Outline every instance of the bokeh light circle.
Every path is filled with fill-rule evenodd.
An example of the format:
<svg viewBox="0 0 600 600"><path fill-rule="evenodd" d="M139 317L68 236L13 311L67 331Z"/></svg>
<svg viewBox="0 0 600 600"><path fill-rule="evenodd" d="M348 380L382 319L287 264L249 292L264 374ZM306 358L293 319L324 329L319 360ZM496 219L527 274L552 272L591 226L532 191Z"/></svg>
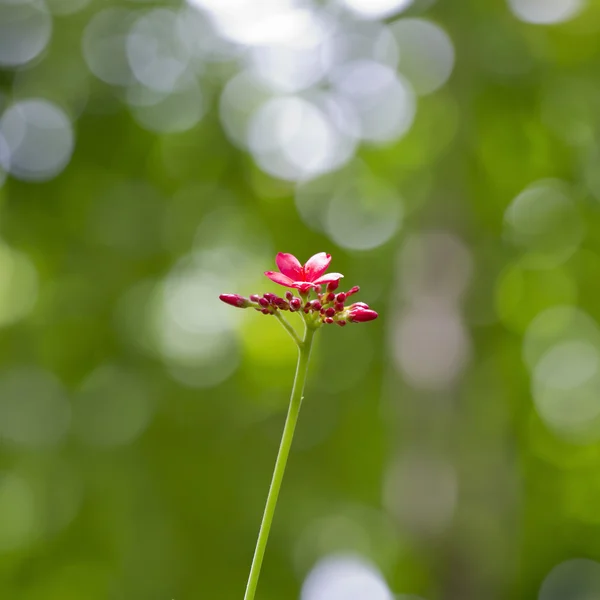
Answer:
<svg viewBox="0 0 600 600"><path fill-rule="evenodd" d="M453 71L455 60L455 52L451 38L440 26L428 20L416 18L398 19L389 25L389 29L396 43L399 54L399 70L410 83L417 94L422 95L429 94L437 90L447 82Z"/></svg>
<svg viewBox="0 0 600 600"><path fill-rule="evenodd" d="M69 163L74 147L74 133L71 121L62 109L47 100L34 98L19 101L8 108L0 119L0 138L4 139L8 154L6 169L15 177L27 181L46 181L58 175Z"/></svg>
<svg viewBox="0 0 600 600"><path fill-rule="evenodd" d="M247 149L249 124L252 116L265 102L271 98L271 94L265 83L254 73L244 70L231 77L226 83L220 96L219 113L221 123L229 139L237 146L243 149Z"/></svg>
<svg viewBox="0 0 600 600"><path fill-rule="evenodd" d="M52 30L52 20L44 0L0 0L0 66L7 67L17 67L24 65L37 57L43 52L51 38Z"/></svg>
<svg viewBox="0 0 600 600"><path fill-rule="evenodd" d="M589 315L577 306L571 305L559 305L540 312L532 321L525 332L523 340L523 358L530 369L534 369L536 364L547 351L558 344L569 342L583 342L600 348L600 328L597 322Z"/></svg>
<svg viewBox="0 0 600 600"><path fill-rule="evenodd" d="M600 563L589 559L581 558L575 558L563 562L554 567L545 578L539 591L538 600L593 600L600 597Z"/></svg>
<svg viewBox="0 0 600 600"><path fill-rule="evenodd" d="M516 197L506 210L504 220L506 237L517 246L523 249L527 254L523 263L535 268L548 268L562 263L576 251L584 236L584 226L583 221L570 189L565 183L558 180L541 180L530 185Z"/></svg>
<svg viewBox="0 0 600 600"><path fill-rule="evenodd" d="M291 27L289 35L284 39L275 43L251 46L245 56L249 70L257 75L271 91L281 93L294 93L315 85L323 78L329 67L328 55L332 44L331 34L334 29L333 19L325 11L309 10L300 10L295 12L296 27Z"/></svg>
<svg viewBox="0 0 600 600"><path fill-rule="evenodd" d="M456 310L443 304L422 302L413 306L401 315L395 328L392 341L395 360L407 383L415 389L430 391L438 391L450 388L464 370L469 360L471 352L471 342L463 320Z"/></svg>
<svg viewBox="0 0 600 600"><path fill-rule="evenodd" d="M377 144L384 144L397 140L406 134L412 125L416 114L416 100L413 89L407 81L386 65L372 60L360 60L344 64L334 69L330 76L333 88L340 96L346 98L349 104L355 112L360 125L360 136L363 140ZM355 134L353 125L350 134Z"/></svg>
<svg viewBox="0 0 600 600"><path fill-rule="evenodd" d="M135 12L119 7L110 7L102 10L92 17L84 31L82 41L82 52L89 69L95 76L107 83L114 85L126 85L135 80L127 56L127 41L130 28L135 21Z"/></svg>
<svg viewBox="0 0 600 600"><path fill-rule="evenodd" d="M151 325L157 350L173 378L189 387L212 387L224 381L233 374L239 365L239 353L236 330L240 320L246 315L241 311L230 311L228 306L218 301L218 295L225 289L230 289L235 278L230 274L244 263L235 259L236 251L231 248L222 247L213 251L199 251L195 257L186 256L177 263L165 279L156 296L151 318ZM218 223L229 211L214 215L205 223L212 222L215 230L223 233L222 244L226 236ZM203 225L197 235L202 238Z"/></svg>
<svg viewBox="0 0 600 600"><path fill-rule="evenodd" d="M387 66L394 70L398 67L399 55L399 50L390 28L385 24L379 21L372 21L344 20L337 23L329 38L329 42L323 49L323 61L329 70L346 64L364 60L376 62Z"/></svg>
<svg viewBox="0 0 600 600"><path fill-rule="evenodd" d="M380 572L366 560L358 556L344 555L325 557L314 567L305 580L302 587L301 600L393 600L394 597Z"/></svg>
<svg viewBox="0 0 600 600"><path fill-rule="evenodd" d="M376 176L369 167L360 161L355 160L339 171L299 182L296 190L295 199L297 210L306 224L313 229L327 233L337 244L345 248L356 250L370 250L386 243L396 234L402 225L404 213L404 202L397 192L382 179Z"/></svg>
<svg viewBox="0 0 600 600"><path fill-rule="evenodd" d="M532 392L536 408L540 416L553 431L569 440L587 443L600 439L600 397L597 391L600 386L600 347L584 340L560 342L551 347L540 359L534 369L532 380Z"/></svg>
<svg viewBox="0 0 600 600"><path fill-rule="evenodd" d="M340 0L344 5L356 15L361 18L370 19L379 19L388 17L397 14L406 9L413 3L413 0Z"/></svg>
<svg viewBox="0 0 600 600"><path fill-rule="evenodd" d="M402 200L396 191L384 181L372 176L366 176L356 178L347 185L340 188L332 197L326 212L325 226L329 235L335 243L344 248L356 250L368 250L381 246L392 238L401 226L404 210Z"/></svg>
<svg viewBox="0 0 600 600"><path fill-rule="evenodd" d="M579 14L584 8L586 4L585 0L508 0L509 7L515 16L523 21L534 24L541 24L546 25L559 23L570 20Z"/></svg>
<svg viewBox="0 0 600 600"><path fill-rule="evenodd" d="M184 76L188 74L188 70L192 56L190 47L185 42L185 38L181 38L180 17L176 11L160 8L145 13L134 22L127 36L126 45L126 52L128 61L133 74L140 83L154 91L166 93L173 91Z"/></svg>
<svg viewBox="0 0 600 600"><path fill-rule="evenodd" d="M297 96L290 96L270 99L258 109L249 123L247 144L261 168L275 177L293 181L330 171L345 163L354 154L355 140L335 127L328 115L315 104Z"/></svg>

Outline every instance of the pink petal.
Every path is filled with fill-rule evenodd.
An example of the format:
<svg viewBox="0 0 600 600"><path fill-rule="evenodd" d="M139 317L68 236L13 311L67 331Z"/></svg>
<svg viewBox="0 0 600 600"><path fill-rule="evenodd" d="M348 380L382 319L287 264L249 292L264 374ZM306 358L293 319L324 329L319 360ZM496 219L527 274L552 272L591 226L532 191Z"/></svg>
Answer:
<svg viewBox="0 0 600 600"><path fill-rule="evenodd" d="M342 274L338 273L330 273L320 277L317 279L313 280L314 285L315 284L326 284L331 282L338 281L339 279L344 277Z"/></svg>
<svg viewBox="0 0 600 600"><path fill-rule="evenodd" d="M286 276L294 280L298 280L303 279L302 275L302 266L296 257L288 253L278 253L276 257L276 263L280 271Z"/></svg>
<svg viewBox="0 0 600 600"><path fill-rule="evenodd" d="M270 271L264 273L268 278L277 283L283 286L290 287L298 287L293 285L294 281L282 273Z"/></svg>
<svg viewBox="0 0 600 600"><path fill-rule="evenodd" d="M331 255L324 252L316 254L309 259L304 266L304 270L307 281L314 281L322 275L327 269L331 261Z"/></svg>

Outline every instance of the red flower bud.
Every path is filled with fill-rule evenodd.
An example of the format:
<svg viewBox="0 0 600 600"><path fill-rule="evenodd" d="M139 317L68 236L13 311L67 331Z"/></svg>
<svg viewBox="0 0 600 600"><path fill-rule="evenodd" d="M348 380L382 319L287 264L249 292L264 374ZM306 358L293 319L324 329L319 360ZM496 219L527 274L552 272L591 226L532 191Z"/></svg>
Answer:
<svg viewBox="0 0 600 600"><path fill-rule="evenodd" d="M256 303L259 302L260 296L257 294L251 294L249 298L251 301Z"/></svg>
<svg viewBox="0 0 600 600"><path fill-rule="evenodd" d="M358 286L354 286L347 292L346 293L346 298L350 296L355 294L360 291L360 287Z"/></svg>
<svg viewBox="0 0 600 600"><path fill-rule="evenodd" d="M334 281L329 282L327 286L327 290L328 292L332 292L336 290L339 286L339 279Z"/></svg>
<svg viewBox="0 0 600 600"><path fill-rule="evenodd" d="M300 298L294 297L290 300L290 310L296 311L297 310L301 308L302 304L302 302Z"/></svg>
<svg viewBox="0 0 600 600"><path fill-rule="evenodd" d="M260 311L264 314L271 314L270 310L268 308L264 308Z"/></svg>
<svg viewBox="0 0 600 600"><path fill-rule="evenodd" d="M277 297L275 294L267 292L268 293L263 294L263 296L269 303L273 303L277 298Z"/></svg>
<svg viewBox="0 0 600 600"><path fill-rule="evenodd" d="M325 323L330 324L332 324L334 322L333 318L329 317L328 316L325 320Z"/></svg>
<svg viewBox="0 0 600 600"><path fill-rule="evenodd" d="M292 292L288 290L285 294L285 298L289 301L291 301L292 300L294 296Z"/></svg>
<svg viewBox="0 0 600 600"><path fill-rule="evenodd" d="M311 308L316 311L320 311L322 307L321 303L317 300L315 300L311 302Z"/></svg>
<svg viewBox="0 0 600 600"><path fill-rule="evenodd" d="M332 307L330 307L325 311L325 315L328 317L332 317L336 314L336 310Z"/></svg>
<svg viewBox="0 0 600 600"><path fill-rule="evenodd" d="M336 302L338 303L342 303L344 302L346 298L346 294L344 293L338 293L336 297Z"/></svg>
<svg viewBox="0 0 600 600"><path fill-rule="evenodd" d="M232 306L240 308L245 308L250 305L250 301L238 294L222 294L218 297L221 301Z"/></svg>
<svg viewBox="0 0 600 600"><path fill-rule="evenodd" d="M335 310L338 312L340 312L344 310L344 304L342 303L336 303L334 306Z"/></svg>
<svg viewBox="0 0 600 600"><path fill-rule="evenodd" d="M342 320L339 320L335 322L340 326L345 326L347 324L346 321Z"/></svg>
<svg viewBox="0 0 600 600"><path fill-rule="evenodd" d="M348 312L348 321L353 322L365 322L373 320L377 318L378 314L376 311L372 310L364 303L355 303L349 307Z"/></svg>
<svg viewBox="0 0 600 600"><path fill-rule="evenodd" d="M263 297L258 300L259 305L264 308L266 308L268 307L270 303L269 302L266 298Z"/></svg>
<svg viewBox="0 0 600 600"><path fill-rule="evenodd" d="M334 301L335 297L335 294L331 293L329 293L326 297L326 301L329 302L330 302Z"/></svg>

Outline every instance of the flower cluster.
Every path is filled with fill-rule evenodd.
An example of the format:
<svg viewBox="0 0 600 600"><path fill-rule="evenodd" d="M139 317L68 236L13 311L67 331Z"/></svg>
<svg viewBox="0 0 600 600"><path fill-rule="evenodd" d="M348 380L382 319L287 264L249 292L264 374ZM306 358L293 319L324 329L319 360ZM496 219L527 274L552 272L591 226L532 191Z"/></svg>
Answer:
<svg viewBox="0 0 600 600"><path fill-rule="evenodd" d="M298 290L299 296L288 290L283 298L271 293L261 295L252 295L248 298L235 294L221 294L220 299L225 303L240 308L254 308L264 314L274 314L279 311L301 312L307 323L314 327L335 323L343 327L347 323L372 321L379 315L365 303L359 302L346 305L348 299L360 290L356 285L346 292L336 292L339 286L339 280L344 276L338 273L325 274L331 260L331 256L323 252L312 256L304 266L291 254L279 253L275 259L280 272L268 271L264 274L278 284Z"/></svg>

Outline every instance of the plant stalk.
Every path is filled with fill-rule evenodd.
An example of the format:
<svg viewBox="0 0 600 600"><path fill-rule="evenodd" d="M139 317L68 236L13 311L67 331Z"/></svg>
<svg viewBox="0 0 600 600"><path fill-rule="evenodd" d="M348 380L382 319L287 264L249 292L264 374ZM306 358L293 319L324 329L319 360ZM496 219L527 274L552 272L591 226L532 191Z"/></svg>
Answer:
<svg viewBox="0 0 600 600"><path fill-rule="evenodd" d="M307 325L303 341L299 345L298 359L294 381L287 415L264 512L251 567L244 600L254 600L266 547L287 462L302 401L313 339L316 330Z"/></svg>

